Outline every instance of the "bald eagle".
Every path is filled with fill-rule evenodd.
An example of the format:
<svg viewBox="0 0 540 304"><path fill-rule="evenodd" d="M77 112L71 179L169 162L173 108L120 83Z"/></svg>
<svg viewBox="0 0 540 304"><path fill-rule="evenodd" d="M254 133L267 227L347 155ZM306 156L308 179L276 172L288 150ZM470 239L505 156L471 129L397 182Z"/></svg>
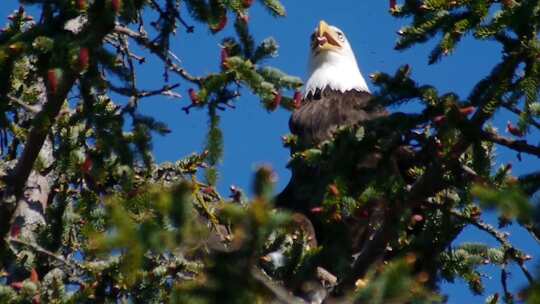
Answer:
<svg viewBox="0 0 540 304"><path fill-rule="evenodd" d="M334 26L329 25L324 21L320 21L315 31L311 36L308 69L309 76L305 84L304 96L300 108L293 112L289 122L289 126L291 133L297 136L297 143L291 152L295 152L316 147L324 141L330 139L336 130L340 127L347 127L357 124L361 125L366 122L387 115L386 109L371 103L371 94L364 78L361 73L351 46L342 30ZM293 166L291 180L285 189L277 196L276 203L278 207L283 207L309 215L311 209L321 204L328 185L333 177L319 168ZM368 166L376 166L376 158L367 161Z"/></svg>

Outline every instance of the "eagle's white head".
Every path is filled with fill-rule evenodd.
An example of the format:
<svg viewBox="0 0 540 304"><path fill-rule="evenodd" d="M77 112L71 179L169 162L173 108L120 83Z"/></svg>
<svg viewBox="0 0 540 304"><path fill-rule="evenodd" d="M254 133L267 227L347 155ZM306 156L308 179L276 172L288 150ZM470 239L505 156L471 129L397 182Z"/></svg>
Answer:
<svg viewBox="0 0 540 304"><path fill-rule="evenodd" d="M305 88L305 97L310 93L314 93L318 89L322 89L329 87L332 89L341 91L356 90L369 92L366 82L361 73L357 64L354 53L347 39L342 31L337 27L328 25L325 21L321 21L311 37L311 44L309 62L309 76Z"/></svg>

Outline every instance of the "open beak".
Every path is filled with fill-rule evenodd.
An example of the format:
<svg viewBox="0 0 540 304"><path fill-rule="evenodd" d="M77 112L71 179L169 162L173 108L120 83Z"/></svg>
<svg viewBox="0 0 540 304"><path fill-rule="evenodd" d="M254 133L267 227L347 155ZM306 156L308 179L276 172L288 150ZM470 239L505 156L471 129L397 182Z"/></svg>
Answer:
<svg viewBox="0 0 540 304"><path fill-rule="evenodd" d="M321 20L317 28L313 38L312 45L312 49L320 51L327 50L335 50L341 48L341 43L340 43L336 33L325 21Z"/></svg>

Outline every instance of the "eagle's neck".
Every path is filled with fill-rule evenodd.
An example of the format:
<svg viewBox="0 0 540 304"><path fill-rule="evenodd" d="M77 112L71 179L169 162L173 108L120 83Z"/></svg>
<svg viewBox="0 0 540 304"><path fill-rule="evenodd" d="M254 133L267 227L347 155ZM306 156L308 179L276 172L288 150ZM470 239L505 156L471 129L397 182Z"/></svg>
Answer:
<svg viewBox="0 0 540 304"><path fill-rule="evenodd" d="M369 89L360 71L353 54L346 56L333 52L326 52L311 56L309 64L309 76L306 83L304 96L315 93L318 89L322 91L327 87L331 89L343 92L350 90L355 90L369 92Z"/></svg>

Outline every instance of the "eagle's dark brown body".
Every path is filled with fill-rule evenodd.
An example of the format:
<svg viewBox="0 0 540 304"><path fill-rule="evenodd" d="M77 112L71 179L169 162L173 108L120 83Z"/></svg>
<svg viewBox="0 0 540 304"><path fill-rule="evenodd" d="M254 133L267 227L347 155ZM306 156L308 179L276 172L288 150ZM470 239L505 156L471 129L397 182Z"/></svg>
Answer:
<svg viewBox="0 0 540 304"><path fill-rule="evenodd" d="M302 106L292 114L289 124L290 129L293 134L298 136L300 149L304 149L314 147L324 141L329 139L339 126L350 126L356 124L362 124L363 122L387 115L387 113L383 108L375 106L370 102L372 96L369 92L353 90L342 92L327 88L322 91L318 91L308 94L304 100Z"/></svg>
<svg viewBox="0 0 540 304"><path fill-rule="evenodd" d="M342 92L327 88L307 95L301 107L292 113L289 123L290 131L298 137L298 142L292 153L315 147L324 141L330 139L332 135L339 127L350 126L357 124L361 125L366 122L387 115L385 108L372 104L370 92L353 90ZM288 185L277 198L277 206L309 214L310 209L320 204L331 176L327 176L318 169L303 166L302 168L292 167L292 176Z"/></svg>
<svg viewBox="0 0 540 304"><path fill-rule="evenodd" d="M367 238L374 233L372 222L377 222L383 209L378 202L372 202L369 207L370 218L361 218L354 216L348 216L340 223L328 223L328 218L321 214L314 213L314 207L321 207L329 188L339 174L331 168L319 168L297 163L291 166L292 175L288 185L276 198L276 206L303 214L313 224L315 233L314 237L327 251L325 256L332 257L334 250L350 250L351 254L358 252ZM364 124L369 121L389 115L386 110L372 101L372 96L369 92L353 90L344 92L327 89L307 95L301 107L292 114L289 123L291 132L299 138L296 146L291 153L297 152L316 147L324 141L331 139L333 134L338 128ZM376 152L360 158L362 163L353 164L348 160L343 160L345 166L351 166L346 170L349 179L354 183L362 184L364 180L369 180L377 170L381 156Z"/></svg>

